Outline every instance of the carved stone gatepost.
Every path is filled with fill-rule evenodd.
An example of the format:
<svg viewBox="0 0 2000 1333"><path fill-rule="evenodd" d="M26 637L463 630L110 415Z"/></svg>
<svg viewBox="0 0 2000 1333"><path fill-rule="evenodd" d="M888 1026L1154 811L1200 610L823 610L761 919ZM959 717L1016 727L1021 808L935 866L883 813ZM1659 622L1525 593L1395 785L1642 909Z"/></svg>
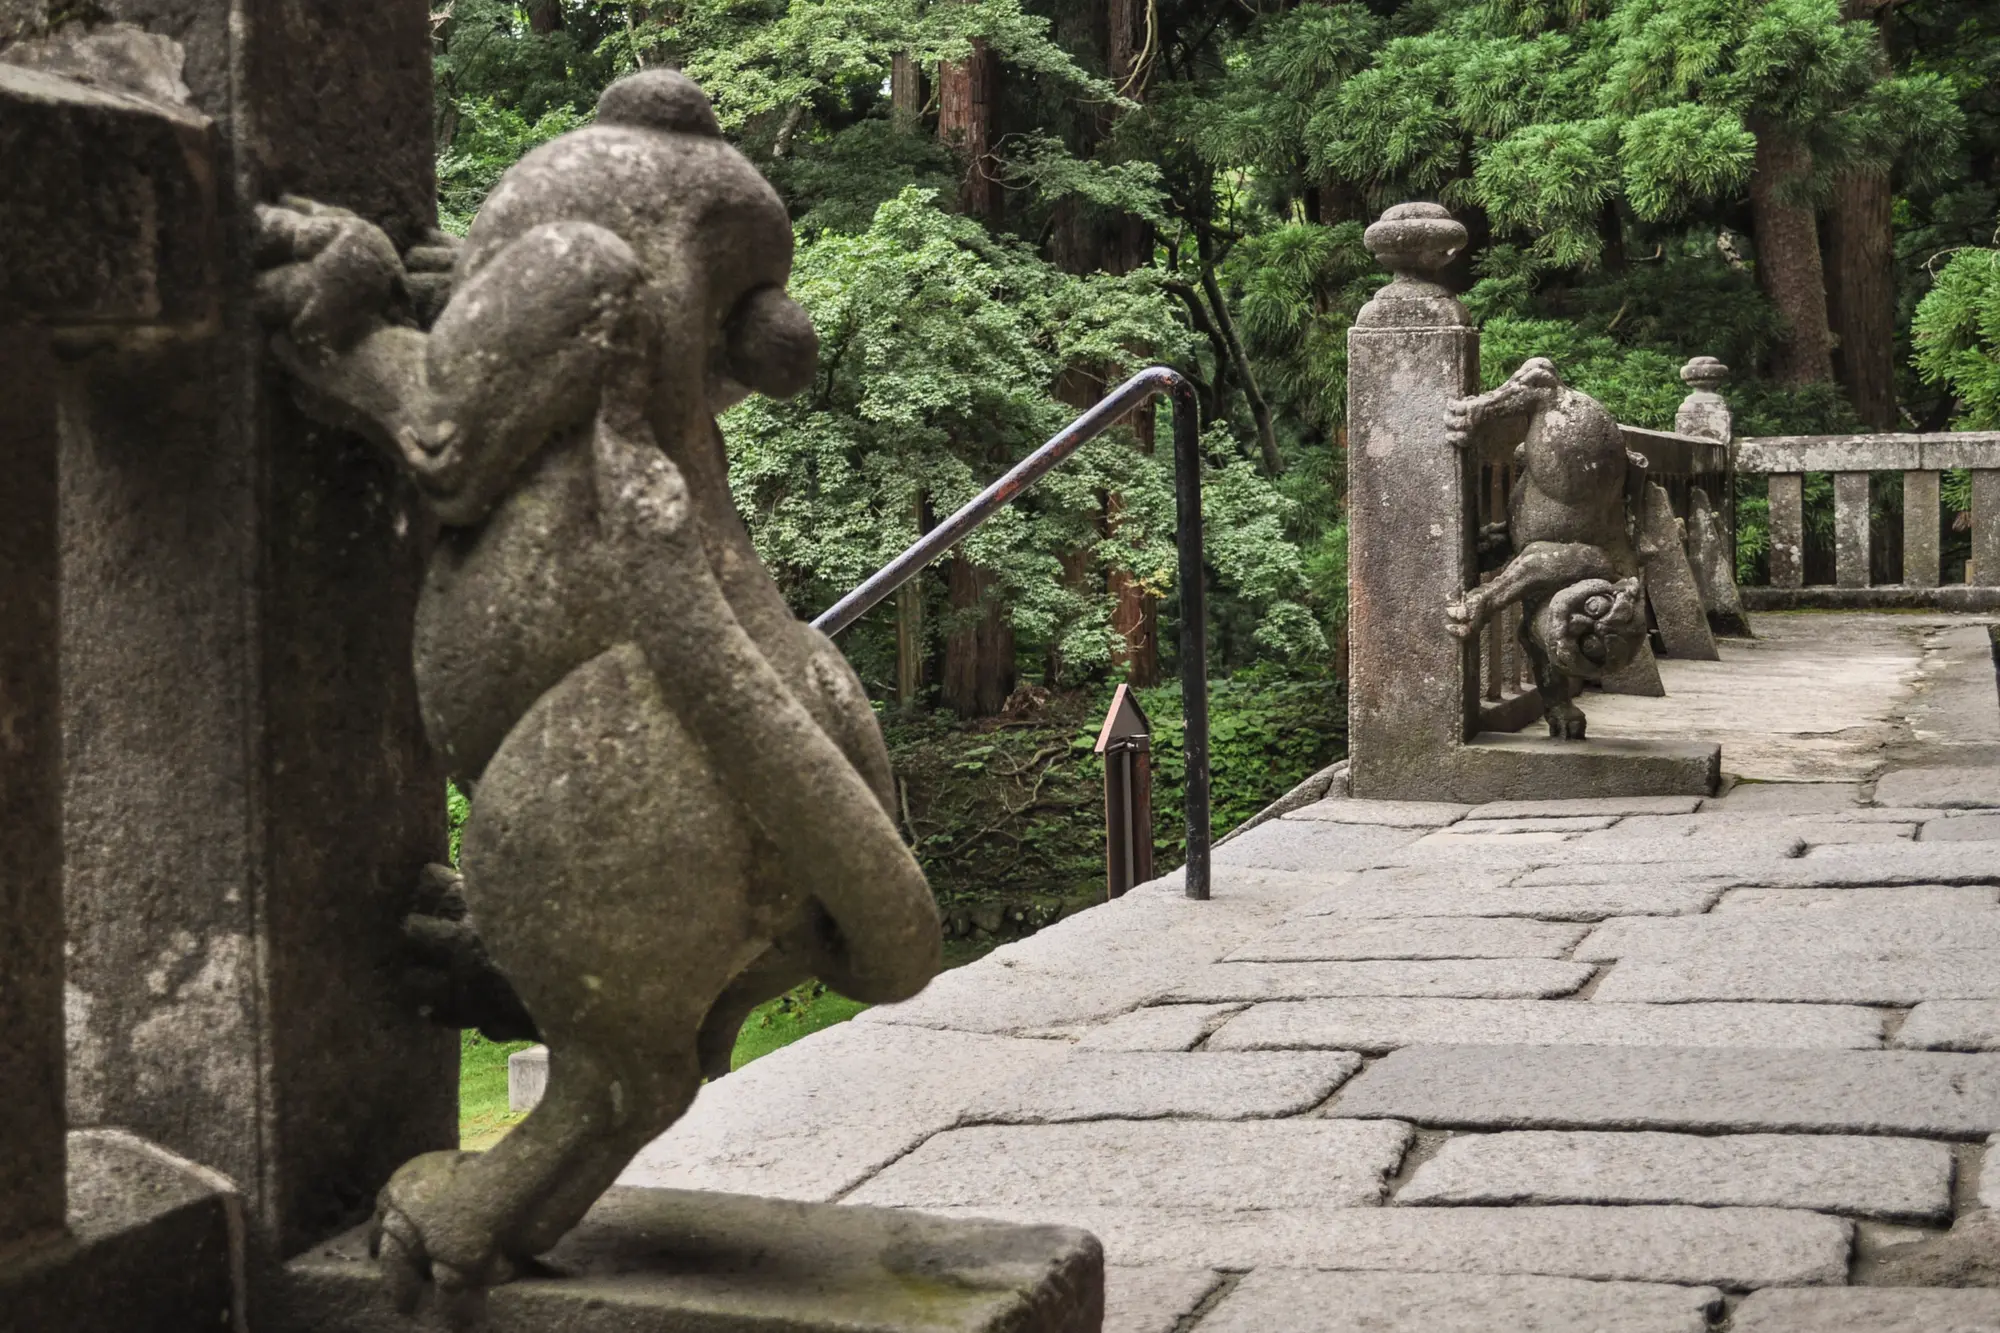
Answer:
<svg viewBox="0 0 2000 1333"><path fill-rule="evenodd" d="M1478 802L1505 798L1710 793L1720 775L1717 745L1597 739L1581 741L1478 732L1478 644L1450 632L1445 609L1477 583L1473 538L1477 458L1449 436L1446 407L1478 389L1479 341L1465 308L1436 280L1467 239L1463 227L1437 204L1413 203L1389 208L1365 235L1372 253L1396 275L1363 309L1350 332L1348 368L1350 654L1349 736L1352 796L1363 798Z"/></svg>

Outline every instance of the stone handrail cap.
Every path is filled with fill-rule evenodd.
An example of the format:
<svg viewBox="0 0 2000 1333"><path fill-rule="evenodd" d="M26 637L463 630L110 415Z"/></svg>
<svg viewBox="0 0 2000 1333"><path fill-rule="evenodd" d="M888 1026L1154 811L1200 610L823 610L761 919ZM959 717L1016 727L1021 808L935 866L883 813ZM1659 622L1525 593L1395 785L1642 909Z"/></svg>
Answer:
<svg viewBox="0 0 2000 1333"><path fill-rule="evenodd" d="M1708 389L1727 382L1730 377L1730 368L1716 358L1708 356L1700 356L1690 359L1679 373L1684 382L1698 389Z"/></svg>
<svg viewBox="0 0 2000 1333"><path fill-rule="evenodd" d="M1364 243L1372 255L1401 279L1421 281L1439 273L1469 241L1466 228L1438 203L1416 202L1391 206L1364 232Z"/></svg>

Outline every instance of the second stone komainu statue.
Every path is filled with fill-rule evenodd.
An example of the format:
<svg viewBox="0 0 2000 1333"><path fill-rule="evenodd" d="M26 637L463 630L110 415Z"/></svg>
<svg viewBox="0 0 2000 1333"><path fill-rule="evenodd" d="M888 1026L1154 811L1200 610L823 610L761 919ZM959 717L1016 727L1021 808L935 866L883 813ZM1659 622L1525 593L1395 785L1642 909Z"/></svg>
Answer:
<svg viewBox="0 0 2000 1333"><path fill-rule="evenodd" d="M261 301L279 358L310 414L370 436L402 461L444 524L417 613L415 667L427 729L455 778L476 790L462 845L463 892L484 946L551 1049L547 1096L528 1118L488 1153L433 1152L405 1164L379 1194L375 1243L397 1303L413 1310L429 1278L449 1317L476 1319L485 1287L506 1280L572 1228L639 1150L685 1112L706 1074L724 1073L737 1029L750 1008L813 975L866 1002L907 999L939 966L940 937L933 897L893 824L888 756L861 684L832 644L789 611L733 510L716 414L751 392L788 396L811 383L818 345L808 317L785 293L793 241L785 207L753 167L721 138L706 97L679 73L647 70L606 89L594 124L538 148L503 175L452 261L449 294L428 333L408 315L427 285L378 229L338 208L294 200L260 211Z"/></svg>

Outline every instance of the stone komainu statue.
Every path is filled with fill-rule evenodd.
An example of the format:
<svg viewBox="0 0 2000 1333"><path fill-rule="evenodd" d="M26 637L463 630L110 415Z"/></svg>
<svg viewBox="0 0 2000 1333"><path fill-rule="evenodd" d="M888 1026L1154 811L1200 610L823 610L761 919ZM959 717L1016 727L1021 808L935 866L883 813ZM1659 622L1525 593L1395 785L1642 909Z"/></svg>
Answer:
<svg viewBox="0 0 2000 1333"><path fill-rule="evenodd" d="M1519 602L1523 610L1519 639L1530 662L1552 737L1583 739L1586 718L1572 701L1581 680L1597 680L1632 663L1648 633L1643 572L1658 537L1641 529L1647 459L1626 449L1616 421L1600 402L1565 385L1550 360L1534 357L1496 390L1451 405L1449 427L1454 442L1497 455L1512 444L1519 477L1510 496L1508 519L1481 534L1482 549L1512 551L1493 581L1467 591L1448 611L1450 628L1462 637L1474 636L1503 608Z"/></svg>
<svg viewBox="0 0 2000 1333"><path fill-rule="evenodd" d="M756 170L721 138L705 95L678 72L645 71L606 89L594 124L538 148L502 176L452 261L449 293L428 334L392 314L438 282L407 270L384 233L347 212L298 200L260 211L261 300L278 356L308 412L376 439L408 469L444 526L417 608L415 667L427 731L456 779L477 789L462 843L463 895L484 946L551 1049L546 1099L489 1153L433 1152L405 1164L379 1195L376 1246L398 1304L412 1310L427 1276L454 1318L476 1318L484 1289L560 1239L644 1145L684 1113L705 1075L725 1073L736 1031L750 1008L813 975L866 1002L907 999L936 972L942 947L933 898L892 822L888 755L860 683L830 641L790 613L732 508L716 414L754 391L785 397L812 381L818 344L807 316L785 293L793 242L785 207Z"/></svg>

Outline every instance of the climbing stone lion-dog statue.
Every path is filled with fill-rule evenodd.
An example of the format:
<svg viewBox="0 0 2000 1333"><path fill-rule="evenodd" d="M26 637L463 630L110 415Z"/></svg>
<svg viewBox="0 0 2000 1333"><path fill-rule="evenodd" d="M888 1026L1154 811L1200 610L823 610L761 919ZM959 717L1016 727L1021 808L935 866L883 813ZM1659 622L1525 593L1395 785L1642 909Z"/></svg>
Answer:
<svg viewBox="0 0 2000 1333"><path fill-rule="evenodd" d="M705 1076L725 1073L737 1028L753 1006L813 976L864 1002L907 999L937 971L942 946L933 897L892 821L888 755L859 681L829 640L790 613L732 508L716 414L754 391L786 397L811 383L818 345L808 317L785 293L793 239L784 205L749 162L721 138L706 96L681 74L653 69L608 87L594 123L537 148L501 177L451 262L449 293L428 333L405 314L437 289L373 225L339 209L297 200L259 210L260 302L277 356L309 414L374 438L413 476L444 527L417 606L415 668L427 732L456 780L477 790L462 842L463 896L485 948L551 1049L547 1094L530 1116L488 1153L428 1153L404 1165L379 1194L374 1244L398 1307L414 1311L427 1278L453 1323L476 1322L487 1286L504 1281L571 1229L640 1149L685 1112Z"/></svg>
<svg viewBox="0 0 2000 1333"><path fill-rule="evenodd" d="M1573 700L1580 681L1601 679L1634 661L1648 634L1642 567L1655 552L1657 535L1643 531L1640 522L1648 462L1626 448L1616 421L1598 401L1566 385L1549 359L1533 357L1496 390L1450 404L1447 425L1452 442L1496 454L1513 445L1519 476L1509 498L1508 519L1481 534L1482 550L1513 552L1492 581L1470 590L1447 609L1448 627L1462 637L1473 637L1503 608L1519 602L1523 611L1518 638L1533 670L1551 737L1583 740L1587 721Z"/></svg>

